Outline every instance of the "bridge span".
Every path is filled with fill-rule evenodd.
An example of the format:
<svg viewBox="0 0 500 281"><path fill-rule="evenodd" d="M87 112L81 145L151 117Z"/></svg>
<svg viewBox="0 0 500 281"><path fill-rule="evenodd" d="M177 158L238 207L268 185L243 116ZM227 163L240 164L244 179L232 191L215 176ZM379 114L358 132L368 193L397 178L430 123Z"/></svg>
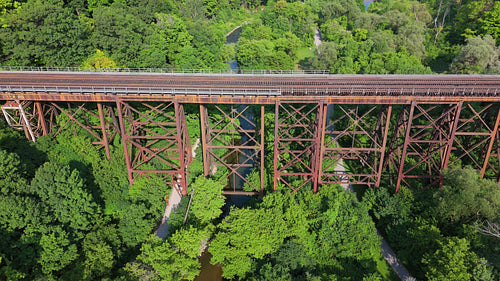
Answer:
<svg viewBox="0 0 500 281"><path fill-rule="evenodd" d="M274 189L281 185L293 191L310 184L315 192L320 184L347 183L379 186L382 180L398 187L405 185L418 189L441 184L440 170L451 165L471 165L483 176L498 178L499 172L500 76L494 75L256 75L249 74L104 73L0 71L0 99L5 101L1 111L11 127L25 130L27 137L34 141L39 136L49 134L56 135L70 123L80 126L92 136L98 148L104 148L109 158L109 143L116 135L122 139L130 183L138 176L152 173L162 175L168 183L177 187L182 194L186 194L188 168L192 158L184 108L186 104L198 104L200 117L200 132L205 175L209 176L218 170L223 173L222 180L237 178L255 190L251 192L234 189L225 192L241 194L261 192L264 188L266 159L273 162L272 174ZM251 169L260 176L260 184L246 180L243 168ZM272 145L266 140L265 125L273 113L271 127L274 131ZM348 164L348 172L336 170L336 165L341 159ZM236 142L226 140L229 135L239 138ZM65 121L56 120L59 115L66 116ZM242 158L235 164L234 158Z"/></svg>

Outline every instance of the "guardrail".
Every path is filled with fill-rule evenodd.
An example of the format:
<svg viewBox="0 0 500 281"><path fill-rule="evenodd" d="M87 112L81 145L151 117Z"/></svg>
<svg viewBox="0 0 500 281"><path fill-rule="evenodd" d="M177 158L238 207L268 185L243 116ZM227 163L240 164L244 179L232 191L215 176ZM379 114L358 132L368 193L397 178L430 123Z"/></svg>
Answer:
<svg viewBox="0 0 500 281"><path fill-rule="evenodd" d="M326 75L330 74L328 70L287 70L243 69L234 70L230 69L180 69L158 68L104 68L82 67L45 67L23 66L0 66L0 71L22 71L45 72L110 72L133 73L154 73L177 74L220 74L218 75L227 74L248 74L263 75L270 74L277 75L281 74L285 75L296 74Z"/></svg>
<svg viewBox="0 0 500 281"><path fill-rule="evenodd" d="M141 94L145 95L150 94L160 94L183 95L239 95L272 96L277 96L281 95L281 90L277 89L266 89L244 90L236 90L225 88L192 89L172 88L155 88L133 87L70 87L72 86L64 87L18 87L4 86L0 88L0 92L4 91L7 92L31 92L54 93L79 93L84 94L88 93L92 94L96 93L107 94Z"/></svg>

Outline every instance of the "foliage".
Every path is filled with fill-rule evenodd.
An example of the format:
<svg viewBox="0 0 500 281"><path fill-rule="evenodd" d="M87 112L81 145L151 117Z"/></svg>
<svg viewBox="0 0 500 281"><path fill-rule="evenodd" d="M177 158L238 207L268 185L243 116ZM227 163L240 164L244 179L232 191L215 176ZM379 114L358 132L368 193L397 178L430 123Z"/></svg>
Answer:
<svg viewBox="0 0 500 281"><path fill-rule="evenodd" d="M192 200L189 212L197 218L202 224L206 224L217 218L221 215L222 211L222 207L225 203L225 199L222 194L223 188L223 184L220 183L211 179L208 179L202 175L199 175L191 186L195 190L192 194Z"/></svg>
<svg viewBox="0 0 500 281"><path fill-rule="evenodd" d="M448 169L443 172L445 180L445 183L441 190L437 191L434 195L437 204L436 209L439 216L450 223L467 222L479 219L486 219L493 221L500 219L500 189L498 184L488 180L480 179L476 171L469 168L464 169Z"/></svg>
<svg viewBox="0 0 500 281"><path fill-rule="evenodd" d="M423 262L427 267L426 276L430 281L439 280L471 280L472 275L469 273L472 261L477 258L474 253L469 252L469 247L468 242L464 239L460 239L453 237L438 242L439 244L438 249L432 254L429 253L424 255Z"/></svg>
<svg viewBox="0 0 500 281"><path fill-rule="evenodd" d="M82 231L90 229L93 218L96 212L96 205L92 202L91 195L85 190L83 181L76 170L71 171L68 166L46 163L38 169L34 178L29 188L29 192L37 197L43 203L42 208L48 211L52 219L60 223L67 224L75 231Z"/></svg>
<svg viewBox="0 0 500 281"><path fill-rule="evenodd" d="M63 2L55 0L48 1L30 0L18 8L7 13L0 29L0 36L2 40L4 60L7 59L10 65L67 66L79 65L83 58L88 57L90 45L88 39L89 34L87 29L71 11L63 6Z"/></svg>
<svg viewBox="0 0 500 281"><path fill-rule="evenodd" d="M98 71L102 71L104 69L108 69L113 70L111 69L117 68L117 65L115 61L114 61L101 51L100 50L96 50L95 54L85 60L81 65L83 67L92 68Z"/></svg>
<svg viewBox="0 0 500 281"><path fill-rule="evenodd" d="M142 246L141 253L137 258L137 261L127 264L126 270L133 276L140 279L157 280L193 280L199 273L200 265L197 259L201 254L211 232L206 229L200 229L189 227L177 231L165 241L151 235Z"/></svg>
<svg viewBox="0 0 500 281"><path fill-rule="evenodd" d="M487 35L483 38L481 36L468 38L466 40L466 45L462 47L460 51L451 64L450 69L453 73L483 73L487 71L487 69L499 64L499 59L500 51L497 50L495 46L495 42L491 36Z"/></svg>
<svg viewBox="0 0 500 281"><path fill-rule="evenodd" d="M349 276L358 276L362 279L363 273L372 272L368 260L376 260L379 255L379 241L373 224L368 216L366 206L356 202L350 194L332 185L323 189L317 194L309 196L310 192L302 192L296 195L285 194L277 192L267 195L260 204L253 208L233 209L218 227L218 231L210 244L209 251L213 255L211 263L221 263L223 270L223 275L226 279L235 277L262 280L273 278L294 280L300 276L308 276L313 279L320 275L315 271L318 267L329 268L326 272ZM334 268L340 264L345 264L356 261L362 264L362 269L343 270L336 273Z"/></svg>

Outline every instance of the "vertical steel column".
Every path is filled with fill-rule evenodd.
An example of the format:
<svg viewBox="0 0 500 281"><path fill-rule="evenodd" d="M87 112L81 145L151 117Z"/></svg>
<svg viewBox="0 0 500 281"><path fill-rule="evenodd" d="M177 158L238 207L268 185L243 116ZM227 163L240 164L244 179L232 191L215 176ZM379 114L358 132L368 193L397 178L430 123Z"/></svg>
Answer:
<svg viewBox="0 0 500 281"><path fill-rule="evenodd" d="M46 122L44 112L42 108L42 106L40 102L35 102L36 112L37 110L38 122L41 127L43 136L44 135L48 135L49 133Z"/></svg>
<svg viewBox="0 0 500 281"><path fill-rule="evenodd" d="M207 137L208 139L209 133L208 114L206 105L202 104L200 104L200 119L201 137L202 149L202 153L204 172L205 177L206 177L210 176L211 172L210 173L211 165L209 158L208 147Z"/></svg>
<svg viewBox="0 0 500 281"><path fill-rule="evenodd" d="M405 138L403 146L403 150L401 155L400 164L398 171L398 176L396 184L396 193L400 190L401 181L403 178L403 171L406 155L408 145L410 141L410 137L411 125L413 118L414 111L416 104L416 102L412 102L411 105L409 116L406 126Z"/></svg>
<svg viewBox="0 0 500 281"><path fill-rule="evenodd" d="M110 158L110 152L108 136L106 127L105 122L103 108L101 103L99 101L97 104L98 112L100 123L101 128L102 132L102 140L105 150L106 156L109 161Z"/></svg>
<svg viewBox="0 0 500 281"><path fill-rule="evenodd" d="M316 122L317 128L314 137L313 145L311 169L312 169L313 191L315 194L317 191L319 179L322 169L320 165L322 164L322 160L323 156L321 152L323 145L322 143L324 127L323 125L324 117L323 119L324 107L324 102L320 101L318 104L318 114L316 117Z"/></svg>
<svg viewBox="0 0 500 281"><path fill-rule="evenodd" d="M484 177L490 158L491 153L493 145L495 140L495 136L498 136L499 125L500 121L500 107L499 107L494 127L493 128L490 135L490 138L486 154L480 173L482 178L483 177ZM499 158L499 165L500 163L500 156ZM499 178L499 183L500 181L500 176ZM499 153L500 155L500 151L499 149Z"/></svg>
<svg viewBox="0 0 500 281"><path fill-rule="evenodd" d="M182 130L183 128L181 120L185 120L184 112L181 105L176 101L174 101L174 108L177 131L176 137L178 145L179 153L179 174L174 177L173 180L179 181L182 196L187 195L187 184L186 177L187 173L186 171L187 167L184 165L186 164L185 159L185 146L184 142L182 138Z"/></svg>
<svg viewBox="0 0 500 281"><path fill-rule="evenodd" d="M122 142L123 146L125 159L126 163L129 182L131 184L133 184L133 178L132 169L129 151L128 148L128 137L126 133L126 129L124 119L124 113L123 115L121 104L124 102L120 100L117 100L116 104L120 128L120 133L122 138Z"/></svg>
<svg viewBox="0 0 500 281"><path fill-rule="evenodd" d="M441 168L446 168L448 165L449 158L451 151L452 150L455 137L455 133L456 133L462 107L463 103L464 102L459 102L456 107L456 111L454 116L454 120L452 120L452 126L449 139L445 148L444 154L444 158L442 160ZM441 182L440 187L442 184Z"/></svg>
<svg viewBox="0 0 500 281"><path fill-rule="evenodd" d="M261 151L260 158L260 180L261 194L263 193L264 189L264 172L265 152L265 137L264 133L265 115L265 109L264 105L261 105L261 112L260 116L261 120L260 129L260 153Z"/></svg>
<svg viewBox="0 0 500 281"><path fill-rule="evenodd" d="M391 117L392 111L392 105L389 105L388 108L385 125L382 144L381 150L381 154L380 159L375 187L379 187L380 185L381 177L384 165L386 149L386 146Z"/></svg>
<svg viewBox="0 0 500 281"><path fill-rule="evenodd" d="M273 172L273 179L274 177L273 188L275 192L277 190L278 174L279 176L277 164L278 158L278 152L279 154L278 148L279 134L278 136L279 118L279 110L280 102L276 99L275 106L275 120L274 141L274 151Z"/></svg>
<svg viewBox="0 0 500 281"><path fill-rule="evenodd" d="M328 104L323 104L321 109L320 107L320 110L322 111L321 130L320 149L319 167L318 176L318 180L320 183L323 176L323 161L325 153L325 136L327 124L327 112ZM318 192L315 188L314 193Z"/></svg>

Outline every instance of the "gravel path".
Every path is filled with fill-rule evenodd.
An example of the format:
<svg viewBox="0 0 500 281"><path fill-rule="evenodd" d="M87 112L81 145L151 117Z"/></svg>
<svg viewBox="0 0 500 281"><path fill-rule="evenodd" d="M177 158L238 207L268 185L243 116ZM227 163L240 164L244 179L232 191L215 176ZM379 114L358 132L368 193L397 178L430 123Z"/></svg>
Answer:
<svg viewBox="0 0 500 281"><path fill-rule="evenodd" d="M322 43L321 34L321 33L319 29L318 28L315 32L314 39L314 43L316 47L320 47L318 46Z"/></svg>
<svg viewBox="0 0 500 281"><path fill-rule="evenodd" d="M162 221L156 232L156 236L165 240L169 233L169 231L168 220L171 213L180 203L181 197L175 188L172 188L169 198L167 206L166 206Z"/></svg>
<svg viewBox="0 0 500 281"><path fill-rule="evenodd" d="M181 197L178 191L174 188L172 188L171 192L168 199L168 203L165 209L163 217L160 225L157 230L155 234L156 236L165 240L169 233L168 220L172 211L176 209L180 203ZM195 150L199 147L200 143L200 138L197 138L192 148L192 157L194 158L196 155Z"/></svg>

